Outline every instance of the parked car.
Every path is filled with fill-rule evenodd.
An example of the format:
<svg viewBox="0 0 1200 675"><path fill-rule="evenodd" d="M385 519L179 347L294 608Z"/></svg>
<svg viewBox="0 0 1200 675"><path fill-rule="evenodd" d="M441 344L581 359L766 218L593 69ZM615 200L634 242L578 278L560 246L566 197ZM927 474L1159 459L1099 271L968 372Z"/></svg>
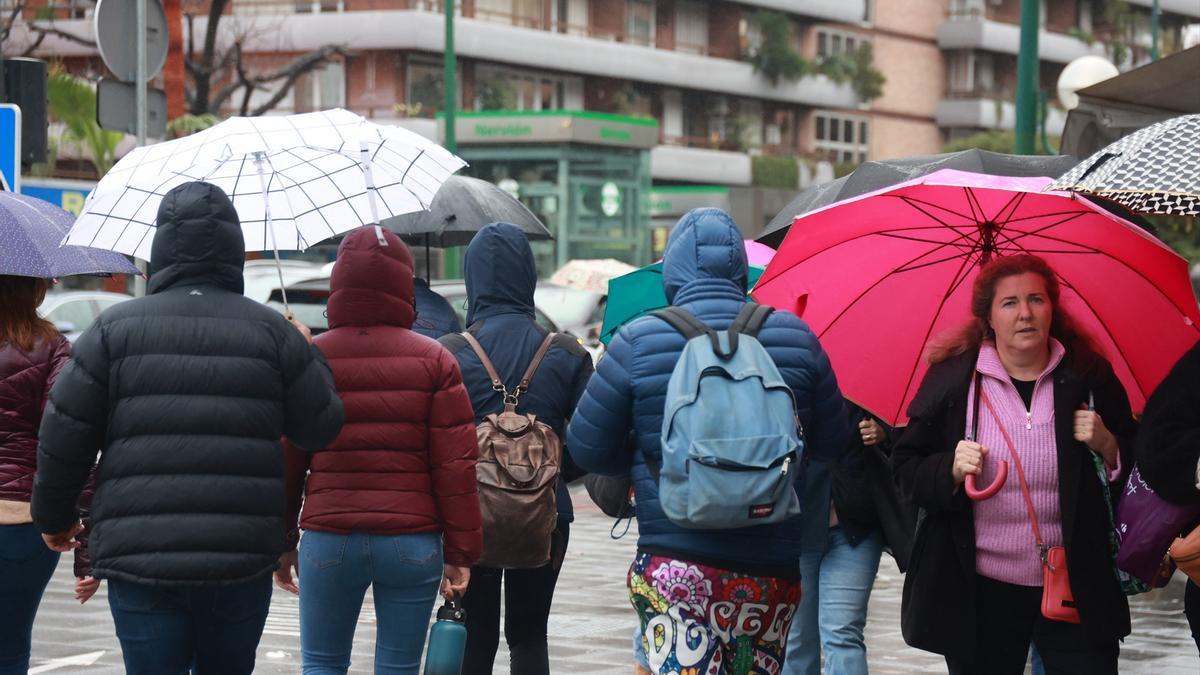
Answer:
<svg viewBox="0 0 1200 675"><path fill-rule="evenodd" d="M289 306L295 317L316 335L328 329L328 320L325 314L325 309L330 293L330 279L326 278L312 279L290 285L285 288ZM467 310L467 299L465 283L458 281L436 281L430 286L433 290L447 299L465 325ZM535 319L549 330L558 332L562 330L541 308L535 306ZM283 294L278 287L271 291L265 304L284 313Z"/></svg>
<svg viewBox="0 0 1200 675"><path fill-rule="evenodd" d="M88 328L102 311L118 303L128 300L131 296L124 294L96 291L62 291L64 292L49 293L39 307L39 312L42 317L54 323L55 327L73 343L84 330Z"/></svg>
<svg viewBox="0 0 1200 675"><path fill-rule="evenodd" d="M298 260L281 260L278 269L274 259L247 260L244 265L244 295L259 302L266 303L272 291L280 287L280 271L282 271L283 283L284 288L303 281L329 276L329 272L323 272L323 264Z"/></svg>

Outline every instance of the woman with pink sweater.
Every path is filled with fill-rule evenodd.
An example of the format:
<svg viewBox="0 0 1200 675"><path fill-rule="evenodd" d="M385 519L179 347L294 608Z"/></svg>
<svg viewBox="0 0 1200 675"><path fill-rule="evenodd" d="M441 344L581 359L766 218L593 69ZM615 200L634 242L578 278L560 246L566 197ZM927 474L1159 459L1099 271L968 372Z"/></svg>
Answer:
<svg viewBox="0 0 1200 675"><path fill-rule="evenodd" d="M970 322L950 339L930 345L931 367L909 409L910 423L893 451L898 486L922 509L904 588L902 611L903 636L910 645L945 655L951 674L1023 673L1030 642L1036 645L1049 673L1117 674L1119 640L1130 632L1129 607L1113 569L1111 521L1106 501L1118 497L1123 473L1131 464L1135 429L1125 392L1109 364L1072 324L1060 305L1058 279L1046 262L1030 254L995 259L982 268L974 284Z"/></svg>

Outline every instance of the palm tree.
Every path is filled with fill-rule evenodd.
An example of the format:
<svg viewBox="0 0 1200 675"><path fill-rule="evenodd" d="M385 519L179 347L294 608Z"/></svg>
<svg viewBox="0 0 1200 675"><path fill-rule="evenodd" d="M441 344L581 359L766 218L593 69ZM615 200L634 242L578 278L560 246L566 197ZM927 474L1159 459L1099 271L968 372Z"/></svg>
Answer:
<svg viewBox="0 0 1200 675"><path fill-rule="evenodd" d="M115 162L116 147L123 138L123 133L103 130L97 122L97 96L92 84L81 78L60 71L52 73L48 80L49 113L66 127L64 134L65 138L78 144L93 164L101 178Z"/></svg>

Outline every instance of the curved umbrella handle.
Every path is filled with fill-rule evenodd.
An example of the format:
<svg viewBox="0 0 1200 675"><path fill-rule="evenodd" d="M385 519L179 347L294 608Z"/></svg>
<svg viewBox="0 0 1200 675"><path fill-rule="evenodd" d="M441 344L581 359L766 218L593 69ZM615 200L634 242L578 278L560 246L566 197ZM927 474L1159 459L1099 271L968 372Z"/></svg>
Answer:
<svg viewBox="0 0 1200 675"><path fill-rule="evenodd" d="M965 489L967 496L976 501L987 499L995 495L1005 483L1008 475L1008 462L1001 459L998 463L998 469L997 474L991 485L981 490L976 488L975 474L968 474L965 479Z"/></svg>

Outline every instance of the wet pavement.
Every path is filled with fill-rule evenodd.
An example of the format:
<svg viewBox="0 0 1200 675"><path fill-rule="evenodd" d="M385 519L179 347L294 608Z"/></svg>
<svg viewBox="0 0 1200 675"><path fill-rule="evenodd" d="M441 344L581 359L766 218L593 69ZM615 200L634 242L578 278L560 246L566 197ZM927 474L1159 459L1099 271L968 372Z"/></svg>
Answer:
<svg viewBox="0 0 1200 675"><path fill-rule="evenodd" d="M635 617L627 601L624 579L635 549L636 525L620 540L610 538L611 519L597 512L584 495L575 494L578 511L549 626L552 671L559 673L632 673L631 640ZM101 674L122 674L121 657L107 605L105 586L82 608L73 600L70 558L64 556L43 602L35 628L31 674L47 672ZM1200 660L1182 614L1184 580L1179 574L1168 587L1132 599L1133 633L1121 647L1120 673L1154 675L1195 675L1200 672ZM907 647L900 636L899 617L902 577L885 554L870 603L866 640L872 674L945 673L941 657ZM258 656L257 673L298 673L300 669L298 603L295 597L276 588ZM368 594L356 634L351 673L372 673L375 628L371 598ZM502 644L495 673L507 673L507 657Z"/></svg>

